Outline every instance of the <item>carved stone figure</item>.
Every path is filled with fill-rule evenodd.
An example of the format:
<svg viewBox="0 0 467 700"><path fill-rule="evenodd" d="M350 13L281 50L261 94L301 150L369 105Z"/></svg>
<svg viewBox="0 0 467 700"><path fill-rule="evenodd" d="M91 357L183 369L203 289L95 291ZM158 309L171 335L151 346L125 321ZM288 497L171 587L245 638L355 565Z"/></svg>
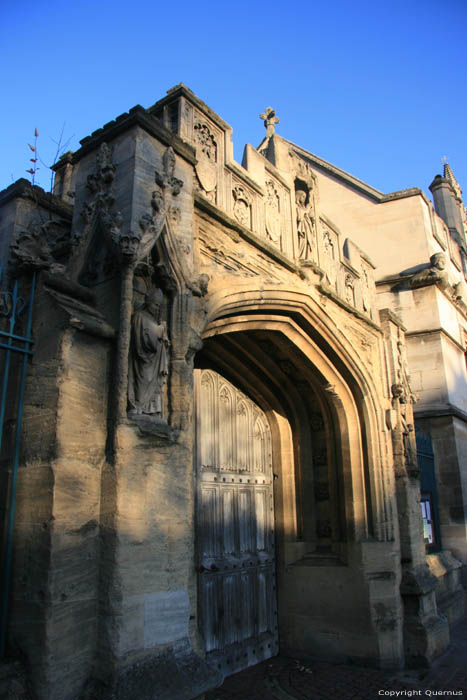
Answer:
<svg viewBox="0 0 467 700"><path fill-rule="evenodd" d="M407 395L407 387L400 383L396 383L391 386L391 391L393 399L392 403L394 408L398 409L404 454L404 461L410 475L415 477L419 474L417 459L413 423L408 420L406 413L408 403L412 397Z"/></svg>
<svg viewBox="0 0 467 700"><path fill-rule="evenodd" d="M240 186L236 186L233 190L233 198L234 200L233 213L236 219L243 225L247 227L251 227L251 218L250 197L244 188Z"/></svg>
<svg viewBox="0 0 467 700"><path fill-rule="evenodd" d="M163 389L168 373L168 351L169 341L165 322L161 323L159 318L162 295L161 290L152 290L146 296L145 303L142 308L134 312L132 320L132 331L128 383L128 400L131 408L129 415L148 414L163 419Z"/></svg>
<svg viewBox="0 0 467 700"><path fill-rule="evenodd" d="M444 253L436 253L430 257L430 267L415 274L411 279L409 283L411 288L418 288L434 284L438 284L443 289L447 286L448 282L447 273L445 269L446 265L446 259Z"/></svg>
<svg viewBox="0 0 467 700"><path fill-rule="evenodd" d="M297 189L295 195L297 222L298 248L298 256L300 260L311 260L313 255L315 236L315 228L314 219L310 213L310 192L303 189Z"/></svg>
<svg viewBox="0 0 467 700"><path fill-rule="evenodd" d="M349 274L346 274L345 281L345 298L347 302L351 305L355 306L355 289L354 287L355 281L353 276Z"/></svg>
<svg viewBox="0 0 467 700"><path fill-rule="evenodd" d="M414 427L412 423L408 423L403 410L401 410L401 424L404 450L404 454L406 465L412 467L417 467L417 457L414 442Z"/></svg>

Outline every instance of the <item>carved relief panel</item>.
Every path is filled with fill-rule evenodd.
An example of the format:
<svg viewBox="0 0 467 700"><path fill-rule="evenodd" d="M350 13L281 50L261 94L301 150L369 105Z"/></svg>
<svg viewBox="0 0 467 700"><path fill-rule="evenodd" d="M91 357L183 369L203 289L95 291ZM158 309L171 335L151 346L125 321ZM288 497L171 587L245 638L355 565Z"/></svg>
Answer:
<svg viewBox="0 0 467 700"><path fill-rule="evenodd" d="M224 144L225 136L223 131L205 114L184 98L181 98L181 136L191 143L195 149L197 161L195 168L197 183L200 192L219 207L224 205L222 194L222 184L224 161Z"/></svg>
<svg viewBox="0 0 467 700"><path fill-rule="evenodd" d="M232 184L231 197L232 215L239 223L247 228L252 229L254 228L253 208L254 196L252 192L244 185L234 179L233 179Z"/></svg>
<svg viewBox="0 0 467 700"><path fill-rule="evenodd" d="M273 174L266 171L265 176L264 193L262 213L263 213L263 222L259 222L259 230L269 244L273 245L286 255L292 258L294 257L294 242L292 236L290 195L290 190L281 183Z"/></svg>
<svg viewBox="0 0 467 700"><path fill-rule="evenodd" d="M265 203L265 229L267 240L282 250L282 228L281 221L282 207L278 189L273 179L267 179L265 185L265 190L266 194Z"/></svg>
<svg viewBox="0 0 467 700"><path fill-rule="evenodd" d="M321 233L319 237L319 265L324 270L326 282L336 290L337 281L340 262L339 239L337 234L323 221L321 221Z"/></svg>
<svg viewBox="0 0 467 700"><path fill-rule="evenodd" d="M195 120L193 128L194 143L196 150L197 162L195 167L196 173L202 191L212 203L216 203L217 198L218 165L219 161L219 136L215 134L213 128L204 120L199 118Z"/></svg>
<svg viewBox="0 0 467 700"><path fill-rule="evenodd" d="M269 425L265 415L252 401L218 373L208 370L195 370L196 460L198 487L198 513L197 517L199 592L202 631L209 657L232 672L273 655L277 649L277 625L276 620L271 437Z"/></svg>

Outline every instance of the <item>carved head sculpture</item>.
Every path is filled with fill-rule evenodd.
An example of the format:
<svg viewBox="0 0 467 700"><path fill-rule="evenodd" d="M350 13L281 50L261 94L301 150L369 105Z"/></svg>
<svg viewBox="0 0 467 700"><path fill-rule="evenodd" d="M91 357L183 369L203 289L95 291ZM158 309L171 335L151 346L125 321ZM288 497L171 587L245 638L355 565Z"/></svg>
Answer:
<svg viewBox="0 0 467 700"><path fill-rule="evenodd" d="M431 267L435 268L439 270L444 270L446 266L446 261L445 254L441 252L439 252L434 254L430 257L430 261Z"/></svg>
<svg viewBox="0 0 467 700"><path fill-rule="evenodd" d="M401 403L405 403L405 393L404 386L400 383L396 383L391 386L391 389L392 395L394 399L398 399Z"/></svg>
<svg viewBox="0 0 467 700"><path fill-rule="evenodd" d="M137 255L138 250L141 240L141 233L131 231L127 234L124 234L119 237L120 252L124 260L130 260L134 259Z"/></svg>
<svg viewBox="0 0 467 700"><path fill-rule="evenodd" d="M298 206L303 207L307 207L310 202L310 197L311 187L306 183L299 179L295 179L295 201Z"/></svg>
<svg viewBox="0 0 467 700"><path fill-rule="evenodd" d="M307 193L303 190L297 190L295 194L295 198L296 204L302 207L305 207L306 205Z"/></svg>
<svg viewBox="0 0 467 700"><path fill-rule="evenodd" d="M155 317L158 315L163 299L163 295L162 290L158 289L152 289L145 295L145 306L148 311L151 315Z"/></svg>

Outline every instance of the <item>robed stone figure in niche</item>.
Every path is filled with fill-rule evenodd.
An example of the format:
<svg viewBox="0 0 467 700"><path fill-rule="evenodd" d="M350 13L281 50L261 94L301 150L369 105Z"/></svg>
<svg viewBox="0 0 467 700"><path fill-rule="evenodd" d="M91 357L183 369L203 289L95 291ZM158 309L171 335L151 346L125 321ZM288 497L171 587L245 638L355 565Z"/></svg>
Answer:
<svg viewBox="0 0 467 700"><path fill-rule="evenodd" d="M132 333L129 368L128 389L128 397L130 408L129 415L137 415L146 414L158 419L163 419L163 392L168 373L168 351L169 341L165 322L160 323L160 310L162 299L162 290L152 290L146 295L144 306L134 312L132 320Z"/></svg>
<svg viewBox="0 0 467 700"><path fill-rule="evenodd" d="M312 260L313 254L315 233L314 226L314 219L310 212L311 207L310 204L311 195L310 191L297 187L295 193L296 212L297 220L298 248L298 256L300 260L307 261Z"/></svg>

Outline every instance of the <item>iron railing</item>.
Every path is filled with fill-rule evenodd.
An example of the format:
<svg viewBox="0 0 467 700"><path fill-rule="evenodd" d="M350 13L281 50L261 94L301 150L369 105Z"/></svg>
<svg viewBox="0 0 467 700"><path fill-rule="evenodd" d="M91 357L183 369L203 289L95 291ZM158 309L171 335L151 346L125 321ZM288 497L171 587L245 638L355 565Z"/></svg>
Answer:
<svg viewBox="0 0 467 700"><path fill-rule="evenodd" d="M5 423L6 416L11 417L11 396L14 391L15 425L13 448L6 457L7 471L5 481L8 485L5 506L6 511L4 545L2 553L2 577L0 621L0 656L4 656L7 636L8 612L8 605L12 560L12 550L19 463L25 388L28 360L33 355L32 316L35 288L35 272L32 276L28 301L19 292L18 281L14 281L12 291L1 291L2 279L2 268L0 265L0 319L4 318L4 325L0 332L0 348L3 359L1 374L0 401L0 451L4 445ZM19 363L12 372L12 359L15 354L19 354ZM10 380L17 381L19 376L19 388L10 385ZM25 335L17 334L18 327L23 331Z"/></svg>

